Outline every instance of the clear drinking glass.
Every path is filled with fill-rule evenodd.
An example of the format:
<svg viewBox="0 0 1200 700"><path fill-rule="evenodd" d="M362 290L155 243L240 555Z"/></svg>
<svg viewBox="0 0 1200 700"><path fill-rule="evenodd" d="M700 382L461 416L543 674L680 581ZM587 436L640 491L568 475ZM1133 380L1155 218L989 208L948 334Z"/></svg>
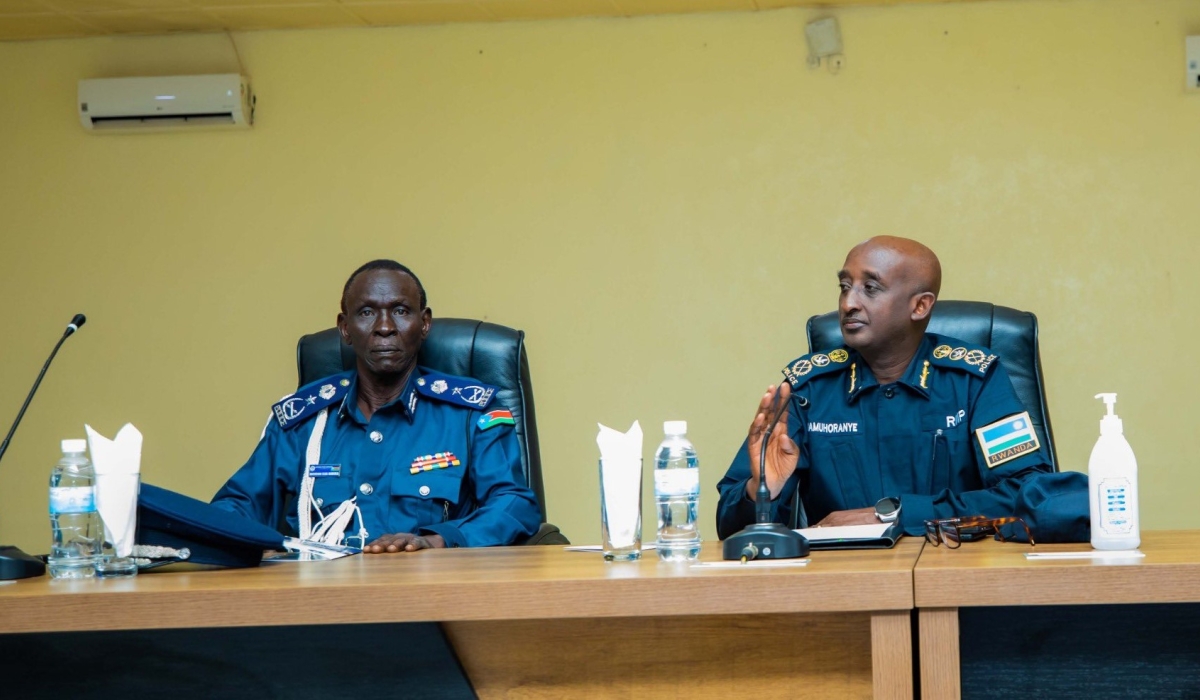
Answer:
<svg viewBox="0 0 1200 700"><path fill-rule="evenodd" d="M104 524L106 539L102 553L96 558L95 573L101 577L126 577L138 575L138 567L132 556L119 556L117 550L120 542L132 547L136 529L136 514L138 493L140 489L140 474L136 473L102 473L97 475L96 495L97 507Z"/></svg>
<svg viewBox="0 0 1200 700"><path fill-rule="evenodd" d="M631 561L640 559L642 542L641 525L642 503L642 460L607 460L599 459L602 549L606 561Z"/></svg>

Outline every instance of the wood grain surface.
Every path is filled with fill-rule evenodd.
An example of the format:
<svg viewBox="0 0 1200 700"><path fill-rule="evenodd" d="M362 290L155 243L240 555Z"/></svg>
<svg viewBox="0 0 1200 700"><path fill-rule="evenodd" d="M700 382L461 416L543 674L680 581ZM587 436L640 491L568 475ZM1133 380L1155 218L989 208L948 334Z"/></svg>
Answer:
<svg viewBox="0 0 1200 700"><path fill-rule="evenodd" d="M913 659L911 617L910 611L876 612L871 619L873 686L874 698L894 698L898 700L910 700L913 696Z"/></svg>
<svg viewBox="0 0 1200 700"><path fill-rule="evenodd" d="M660 562L652 554L635 563L606 563L595 553L568 552L556 546L421 551L415 554L358 556L331 561L266 565L252 569L142 574L131 580L53 581L43 576L0 587L0 632L95 630L423 621L545 619L893 610L907 610L913 606L912 569L921 550L922 541L906 537L891 550L816 552L807 567L770 569L700 569ZM719 542L704 543L701 560L720 560Z"/></svg>
<svg viewBox="0 0 1200 700"><path fill-rule="evenodd" d="M959 627L958 608L944 609L920 609L918 623L920 635L920 682L923 699L958 700L961 696Z"/></svg>
<svg viewBox="0 0 1200 700"><path fill-rule="evenodd" d="M1026 545L995 542L991 539L965 544L957 550L926 546L914 571L915 600L917 608L937 608L983 606L1200 602L1200 531L1142 531L1140 549L1146 557L1127 563L1105 563L1095 560L1028 560L1024 554L1030 551L1091 551L1090 544L1061 544L1039 545L1033 549Z"/></svg>
<svg viewBox="0 0 1200 700"><path fill-rule="evenodd" d="M627 618L452 622L444 625L480 698L556 699L561 698L668 698L693 697L800 698L872 698L872 652L869 613L836 613ZM911 666L906 684L911 698Z"/></svg>

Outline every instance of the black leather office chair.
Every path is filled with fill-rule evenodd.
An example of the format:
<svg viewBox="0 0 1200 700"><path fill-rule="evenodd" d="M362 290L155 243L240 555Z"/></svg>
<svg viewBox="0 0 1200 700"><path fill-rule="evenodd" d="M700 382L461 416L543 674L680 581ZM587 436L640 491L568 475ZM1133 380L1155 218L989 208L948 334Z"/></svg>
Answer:
<svg viewBox="0 0 1200 700"><path fill-rule="evenodd" d="M546 510L532 389L523 331L473 319L435 318L418 358L418 364L443 373L469 377L498 387L492 406L511 410L520 447L521 467L527 484L536 494L543 522L539 532L521 544L570 544L557 527L546 522ZM343 343L336 327L301 337L297 347L297 362L300 386L355 367L356 358L352 349Z"/></svg>
<svg viewBox="0 0 1200 700"><path fill-rule="evenodd" d="M1039 352L1037 320L1035 314L984 302L939 300L935 305L927 332L951 337L990 348L998 355L1010 376L1018 397L1027 410L1053 470L1058 471L1057 461L1045 392ZM806 326L810 352L835 349L844 346L837 311L809 318Z"/></svg>

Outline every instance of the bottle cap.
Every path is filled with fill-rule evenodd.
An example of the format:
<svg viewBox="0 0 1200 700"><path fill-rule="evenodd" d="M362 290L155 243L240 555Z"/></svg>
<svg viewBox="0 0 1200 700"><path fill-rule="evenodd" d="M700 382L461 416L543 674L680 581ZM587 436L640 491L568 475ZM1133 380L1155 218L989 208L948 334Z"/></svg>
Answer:
<svg viewBox="0 0 1200 700"><path fill-rule="evenodd" d="M64 454L77 453L84 453L87 449L87 443L85 439L64 439L61 443L61 449Z"/></svg>
<svg viewBox="0 0 1200 700"><path fill-rule="evenodd" d="M664 433L666 436L686 435L687 431L687 421L665 421L663 425Z"/></svg>

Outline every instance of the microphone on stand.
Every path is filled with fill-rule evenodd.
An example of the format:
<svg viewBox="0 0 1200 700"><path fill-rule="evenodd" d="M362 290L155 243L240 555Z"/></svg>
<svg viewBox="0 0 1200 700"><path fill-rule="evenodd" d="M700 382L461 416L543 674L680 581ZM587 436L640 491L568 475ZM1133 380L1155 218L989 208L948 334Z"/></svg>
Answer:
<svg viewBox="0 0 1200 700"><path fill-rule="evenodd" d="M728 538L723 542L723 558L727 560L782 559L808 556L810 549L807 539L793 530L770 520L770 492L767 485L766 466L766 453L771 434L787 407L787 402L783 400L777 408L764 433L760 448L760 482L756 493L755 504L756 522ZM778 392L774 400L778 402Z"/></svg>
<svg viewBox="0 0 1200 700"><path fill-rule="evenodd" d="M15 546L0 545L0 580L9 580L39 576L45 573L45 564L40 560L25 553ZM6 451L18 426L22 419L46 372L63 343L84 325L86 318L83 314L76 314L69 323L64 333L55 346L44 364L6 437L0 445L0 460Z"/></svg>

